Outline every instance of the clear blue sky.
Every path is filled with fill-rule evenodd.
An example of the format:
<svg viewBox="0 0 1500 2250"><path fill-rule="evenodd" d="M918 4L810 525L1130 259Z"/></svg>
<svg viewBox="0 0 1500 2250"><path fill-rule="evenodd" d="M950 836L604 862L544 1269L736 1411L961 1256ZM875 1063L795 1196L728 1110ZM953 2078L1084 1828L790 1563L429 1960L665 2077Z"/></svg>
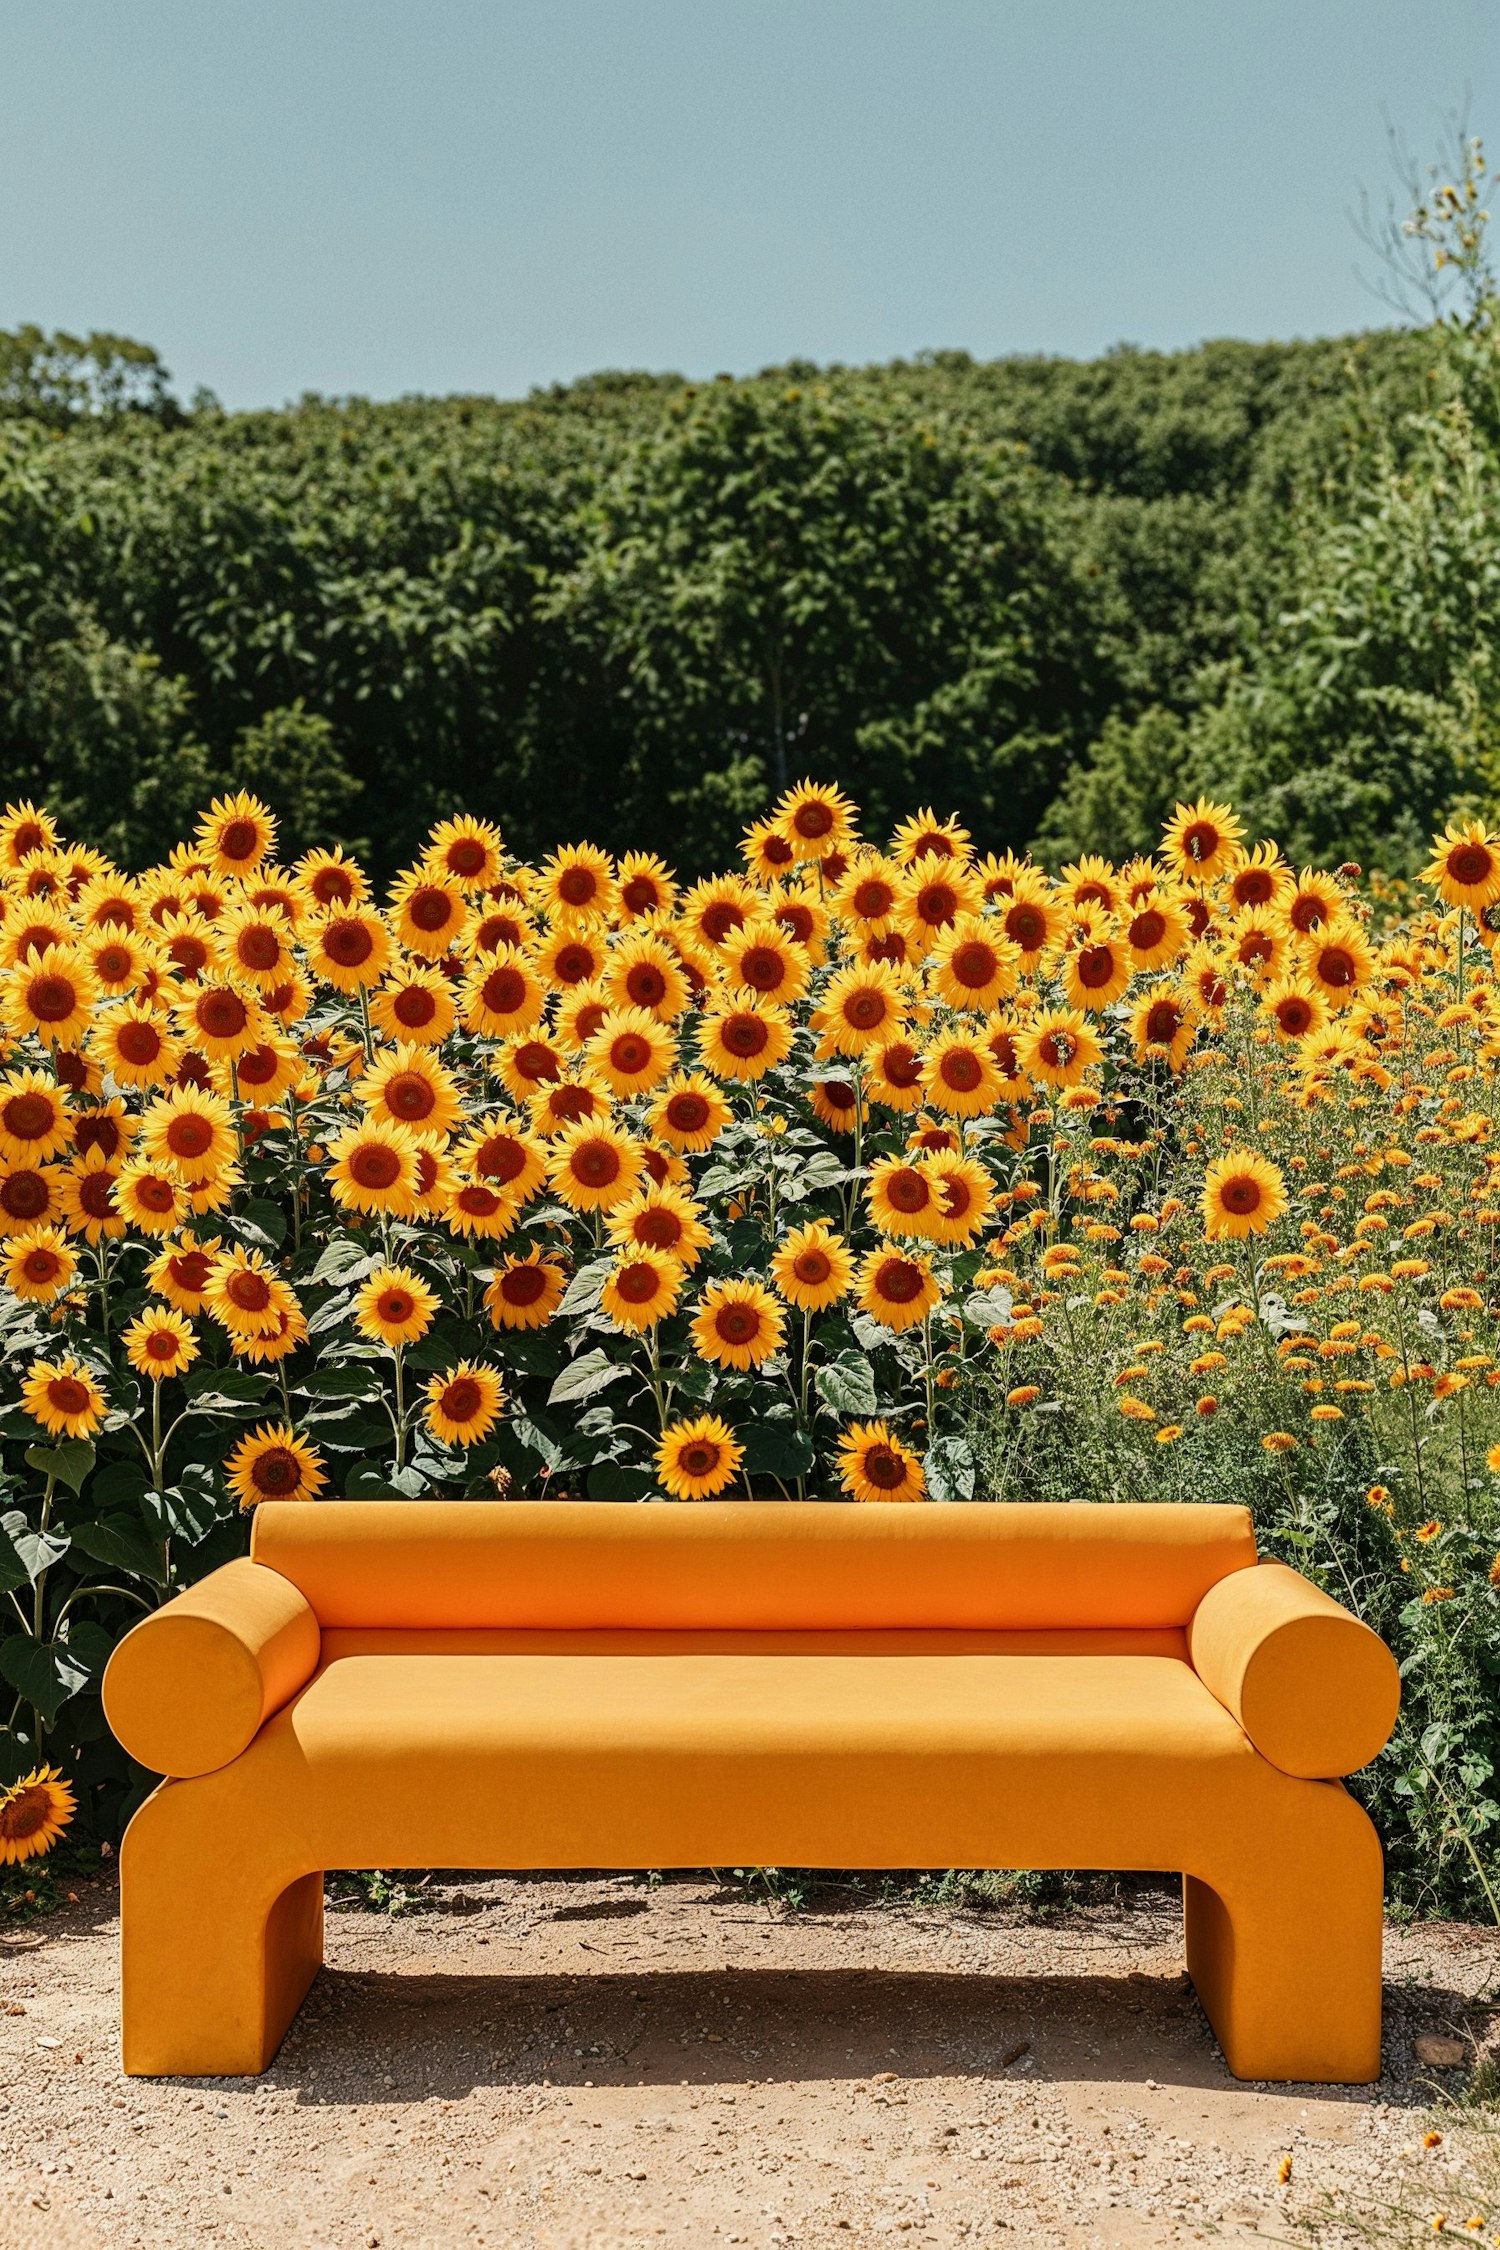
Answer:
<svg viewBox="0 0 1500 2250"><path fill-rule="evenodd" d="M184 391L207 383L231 406L277 403L302 392L522 391L606 366L745 371L795 355L860 362L941 346L1091 355L1120 340L1174 347L1206 337L1323 335L1387 319L1353 273L1360 254L1345 217L1362 184L1385 194L1383 106L1425 154L1465 89L1500 158L1500 7L1486 0L618 0L0 0L0 324L117 328L158 345Z"/></svg>

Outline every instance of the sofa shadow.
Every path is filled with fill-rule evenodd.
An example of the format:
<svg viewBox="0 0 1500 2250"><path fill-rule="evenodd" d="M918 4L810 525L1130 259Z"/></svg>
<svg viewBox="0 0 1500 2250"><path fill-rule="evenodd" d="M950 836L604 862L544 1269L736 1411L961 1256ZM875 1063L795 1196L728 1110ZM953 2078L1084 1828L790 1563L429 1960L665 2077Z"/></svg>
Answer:
<svg viewBox="0 0 1500 2250"><path fill-rule="evenodd" d="M734 1968L710 1973L657 1970L540 1976L321 1971L267 2076L311 2105L384 2105L460 2099L484 2087L533 2090L624 2087L727 2088L863 2080L876 2097L898 2104L925 2079L1072 2083L1226 2092L1240 2085L1228 2072L1195 1996L1181 1975L1083 1976ZM1381 2098L1419 2102L1431 2095L1398 2079L1382 2081ZM1308 2087L1320 2099L1369 2101L1367 2087ZM1446 1996L1425 1992L1424 2015Z"/></svg>

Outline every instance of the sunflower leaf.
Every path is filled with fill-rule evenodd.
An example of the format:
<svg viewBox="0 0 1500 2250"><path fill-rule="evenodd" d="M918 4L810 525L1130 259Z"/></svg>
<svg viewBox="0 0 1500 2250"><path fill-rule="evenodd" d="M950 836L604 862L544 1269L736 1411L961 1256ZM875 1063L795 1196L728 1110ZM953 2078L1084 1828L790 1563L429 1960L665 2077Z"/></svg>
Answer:
<svg viewBox="0 0 1500 2250"><path fill-rule="evenodd" d="M0 1675L50 1722L60 1707L89 1683L89 1670L64 1642L43 1642L29 1635L15 1635L0 1643Z"/></svg>
<svg viewBox="0 0 1500 2250"><path fill-rule="evenodd" d="M873 1373L869 1361L862 1354L848 1353L816 1370L814 1381L818 1396L831 1411L842 1416L874 1416L878 1410L878 1400Z"/></svg>
<svg viewBox="0 0 1500 2250"><path fill-rule="evenodd" d="M53 1447L33 1447L28 1449L25 1456L26 1463L43 1475L66 1484L75 1494L79 1492L95 1460L95 1447L87 1441L72 1441Z"/></svg>
<svg viewBox="0 0 1500 2250"><path fill-rule="evenodd" d="M380 1263L379 1259L370 1255L362 1241L356 1235L339 1235L332 1241L319 1258L310 1277L313 1284L347 1284L366 1278Z"/></svg>
<svg viewBox="0 0 1500 2250"><path fill-rule="evenodd" d="M591 1397L629 1372L626 1366L609 1360L603 1350L595 1349L581 1355L562 1371L552 1385L548 1395L548 1405L576 1403Z"/></svg>
<svg viewBox="0 0 1500 2250"><path fill-rule="evenodd" d="M166 1583L166 1571L161 1550L151 1542L138 1522L118 1515L72 1527L72 1546L98 1563L145 1578L158 1585Z"/></svg>
<svg viewBox="0 0 1500 2250"><path fill-rule="evenodd" d="M966 1502L974 1500L976 1485L976 1463L968 1442L962 1436L950 1435L933 1440L924 1458L923 1467L928 1490L934 1501Z"/></svg>

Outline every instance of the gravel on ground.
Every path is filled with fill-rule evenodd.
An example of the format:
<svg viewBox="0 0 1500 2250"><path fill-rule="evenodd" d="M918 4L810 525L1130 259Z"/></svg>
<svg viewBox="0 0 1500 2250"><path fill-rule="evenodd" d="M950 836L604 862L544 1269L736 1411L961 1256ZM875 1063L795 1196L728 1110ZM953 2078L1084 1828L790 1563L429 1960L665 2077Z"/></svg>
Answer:
<svg viewBox="0 0 1500 2250"><path fill-rule="evenodd" d="M0 1933L0 2250L634 2250L638 2244L824 2250L867 2244L1057 2243L1081 2249L1291 2240L1295 2221L1329 2194L1388 2199L1406 2181L1418 2208L1444 2209L1464 2141L1463 2112L1452 2112L1441 2145L1421 2147L1433 2101L1458 2094L1487 2051L1500 1933L1445 1923L1388 1930L1385 2076L1372 2088L1246 2085L1230 2079L1182 1970L1179 1901L1167 1885L1139 1885L1053 1917L820 1885L797 1911L729 1879L448 1876L431 1884L419 1913L330 1912L326 1966L274 2064L260 2079L125 2080L116 2061L118 1904L107 1878L52 1915Z"/></svg>

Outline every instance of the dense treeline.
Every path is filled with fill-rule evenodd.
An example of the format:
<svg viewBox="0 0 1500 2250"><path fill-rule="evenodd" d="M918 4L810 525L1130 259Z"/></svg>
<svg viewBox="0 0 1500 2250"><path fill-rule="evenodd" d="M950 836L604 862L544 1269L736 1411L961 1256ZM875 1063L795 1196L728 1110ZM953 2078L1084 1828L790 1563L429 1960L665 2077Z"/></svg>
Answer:
<svg viewBox="0 0 1500 2250"><path fill-rule="evenodd" d="M858 371L795 364L732 383L607 374L527 400L306 401L285 411L227 415L210 400L179 405L154 354L115 338L0 338L0 755L6 794L45 797L70 829L133 864L161 855L213 789L249 784L281 812L287 846L340 838L393 869L438 816L459 807L495 816L525 853L580 835L660 850L689 873L724 860L743 822L804 770L841 781L876 828L916 800L957 811L995 845L1034 845L1051 859L1151 842L1161 810L1186 788L1222 789L1296 854L1409 864L1440 809L1492 790L1497 690L1489 663L1500 592L1495 341L1482 304L1461 321L1303 345L1217 343L1175 356L1122 350L1091 364L946 355Z"/></svg>

